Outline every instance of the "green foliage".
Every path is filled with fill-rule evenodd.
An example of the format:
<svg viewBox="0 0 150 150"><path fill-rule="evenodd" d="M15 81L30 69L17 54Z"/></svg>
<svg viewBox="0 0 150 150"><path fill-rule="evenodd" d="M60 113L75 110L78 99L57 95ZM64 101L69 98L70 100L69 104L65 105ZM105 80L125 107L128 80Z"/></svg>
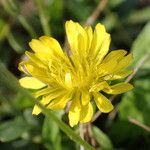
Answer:
<svg viewBox="0 0 150 150"><path fill-rule="evenodd" d="M150 7L149 6L144 8L143 9L134 11L128 15L128 16L125 21L129 23L133 23L134 24L139 23L150 20L150 14L149 16L150 12Z"/></svg>
<svg viewBox="0 0 150 150"><path fill-rule="evenodd" d="M149 50L150 46L150 33L149 35L150 31L150 22L148 22L145 26L144 28L138 36L136 40L134 42L131 48L132 51L134 56L134 62L137 63L139 59L143 56L147 54L147 56L150 52ZM141 67L143 68L145 65L145 64Z"/></svg>
<svg viewBox="0 0 150 150"><path fill-rule="evenodd" d="M109 149L113 149L113 146L111 141L107 135L105 133L95 126L93 126L93 134L95 138L100 145L102 149L106 150Z"/></svg>
<svg viewBox="0 0 150 150"><path fill-rule="evenodd" d="M45 117L42 131L42 135L44 142L45 143L47 148L50 149L50 148L52 149L59 150L63 149L60 147L62 147L61 142L61 134L59 128L59 127L56 122L55 122L49 118L47 117ZM57 115L60 119L60 114L58 114Z"/></svg>
<svg viewBox="0 0 150 150"><path fill-rule="evenodd" d="M145 63L141 66L140 70L134 80L134 85L135 89L125 94L124 95L121 102L118 106L119 115L119 119L118 121L114 123L113 128L110 135L116 137L117 141L121 143L122 142L128 140L129 138L133 140L131 141L134 142L140 138L141 137L146 140L145 141L145 146L150 144L147 141L148 136L147 138L148 133L141 128L137 127L129 122L129 118L131 118L135 119L144 124L148 126L150 126L150 121L149 117L150 111L150 100L149 102L150 94L150 66L150 59L148 59L146 63ZM143 29L134 42L131 50L132 50L134 57L134 63L133 65L137 64L142 57L147 57L147 55L150 55L149 51L150 45L150 22L148 22ZM130 137L128 134L126 133L130 133ZM129 145L131 145L131 142L129 142Z"/></svg>
<svg viewBox="0 0 150 150"><path fill-rule="evenodd" d="M5 142L11 141L14 140L23 135L23 133L27 132L29 130L29 126L28 125L23 118L19 117L20 118L15 118L14 120L3 122L5 123L0 124L0 141Z"/></svg>
<svg viewBox="0 0 150 150"><path fill-rule="evenodd" d="M146 78L140 78L139 80L138 76L134 81L134 83L135 89L132 91L124 95L123 100L122 98L122 103L119 104L120 116L123 120L124 119L130 116L148 125L150 125L149 115L148 115L150 112L150 103L149 99L150 95L150 80ZM135 59L134 58L134 63L138 63L139 59L145 55L145 56L150 55L149 49L150 47L150 34L149 36L150 30L150 21L144 28L139 35L133 44L132 49ZM143 70L144 70L148 77L148 75L150 70L149 66L150 62L150 59L148 59L146 63L142 65L139 75L142 74ZM144 92L144 97L143 95ZM146 69L148 70L145 70Z"/></svg>

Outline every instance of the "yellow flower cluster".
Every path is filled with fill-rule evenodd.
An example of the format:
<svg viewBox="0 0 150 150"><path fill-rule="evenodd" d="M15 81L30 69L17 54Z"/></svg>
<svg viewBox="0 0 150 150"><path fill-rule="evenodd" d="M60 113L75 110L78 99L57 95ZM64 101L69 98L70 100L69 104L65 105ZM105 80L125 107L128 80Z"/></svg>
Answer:
<svg viewBox="0 0 150 150"><path fill-rule="evenodd" d="M104 92L108 94L119 94L130 90L134 87L131 84L123 82L115 85L111 85L111 81L113 80L125 78L127 76L133 71L129 70L126 70L127 66L132 62L133 58L131 54L127 54L126 50L115 50L109 53L108 53L110 42L110 35L106 32L105 28L102 24L98 23L93 31L91 27L83 27L78 23L71 21L67 21L65 25L66 31L67 36L70 48L70 53L69 55L63 51L58 42L54 38L47 36L43 36L38 39L33 39L29 44L33 52L26 51L25 55L27 55L29 59L20 63L19 65L19 69L29 76L28 77L24 77L19 80L20 83L23 87L31 89L37 89L33 96L40 99L41 104L42 104L47 108L53 110L64 109L69 100L71 103L69 110L69 123L71 127L79 123L85 123L90 121L93 115L93 107L91 101L94 100L97 106L101 112L108 113L113 109L113 105L111 103L101 92ZM35 105L33 110L33 114L38 114L42 111Z"/></svg>

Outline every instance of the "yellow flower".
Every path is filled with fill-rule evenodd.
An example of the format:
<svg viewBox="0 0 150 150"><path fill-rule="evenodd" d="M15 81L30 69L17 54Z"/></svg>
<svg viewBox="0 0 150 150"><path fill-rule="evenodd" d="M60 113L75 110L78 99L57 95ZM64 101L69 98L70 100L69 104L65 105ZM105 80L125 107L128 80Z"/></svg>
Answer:
<svg viewBox="0 0 150 150"><path fill-rule="evenodd" d="M126 70L127 67L131 62L133 58L131 54L127 54L126 50L115 50L109 53L108 53L110 42L110 35L106 32L105 28L102 24L98 23L93 31L91 27L83 27L78 23L71 21L67 21L65 25L66 29L67 36L70 47L70 53L69 55L63 51L59 44L55 39L51 37L45 36L40 37L39 40L33 39L29 44L34 53L26 51L25 55L27 55L29 59L20 63L18 68L29 76L25 77L19 80L21 85L26 88L35 89L37 90L34 94L36 98L39 98L41 103L47 108L52 110L56 110L65 108L66 104L70 101L71 103L69 111L69 123L71 127L79 123L85 123L90 121L93 115L93 108L91 102L93 98L95 102L100 111L106 113L110 112L113 108L111 102L100 92L104 92L108 94L119 94L130 90L134 87L130 84L125 82L113 85L111 85L111 81L113 80L125 78L127 76L133 71L129 70ZM38 114L42 111L35 105L33 109L33 114Z"/></svg>

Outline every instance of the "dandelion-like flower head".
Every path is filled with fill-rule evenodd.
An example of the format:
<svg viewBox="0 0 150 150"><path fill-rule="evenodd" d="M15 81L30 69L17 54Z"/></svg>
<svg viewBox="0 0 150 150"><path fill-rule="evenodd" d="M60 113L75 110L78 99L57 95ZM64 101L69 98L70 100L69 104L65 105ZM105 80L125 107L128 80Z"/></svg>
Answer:
<svg viewBox="0 0 150 150"><path fill-rule="evenodd" d="M119 94L130 90L134 87L131 84L123 82L112 85L111 81L124 78L129 75L132 71L126 69L133 59L132 54L127 54L126 50L115 50L108 53L110 42L110 35L106 32L105 28L102 24L98 23L93 31L91 27L83 27L78 23L71 21L67 21L65 25L67 37L70 48L69 54L65 53L60 46L58 42L54 38L47 36L43 36L38 39L33 39L29 44L33 52L26 51L26 55L27 55L29 59L21 62L18 68L29 76L24 77L19 80L20 83L23 87L31 89L36 89L34 96L40 99L41 104L42 104L47 108L53 110L57 110L65 108L68 102L70 102L69 115L69 123L71 127L79 123L85 123L90 121L93 115L93 111L92 100L94 100L97 106L101 112L108 113L113 109L113 105L111 103L102 93L113 94ZM35 105L33 109L33 114L39 114L41 111L39 107Z"/></svg>

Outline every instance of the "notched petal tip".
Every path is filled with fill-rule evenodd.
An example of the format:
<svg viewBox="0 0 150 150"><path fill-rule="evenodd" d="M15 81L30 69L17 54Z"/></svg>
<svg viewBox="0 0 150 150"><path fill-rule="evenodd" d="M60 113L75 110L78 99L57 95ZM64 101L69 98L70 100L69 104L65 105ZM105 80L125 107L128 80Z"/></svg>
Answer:
<svg viewBox="0 0 150 150"><path fill-rule="evenodd" d="M67 29L69 25L72 25L76 23L71 20L68 21L66 21L65 26Z"/></svg>
<svg viewBox="0 0 150 150"><path fill-rule="evenodd" d="M98 23L95 28L97 30L104 30L106 32L105 26L103 25L104 24Z"/></svg>
<svg viewBox="0 0 150 150"><path fill-rule="evenodd" d="M33 39L29 42L29 46L32 47L32 44L36 43L34 42L38 42L38 40L37 39Z"/></svg>

